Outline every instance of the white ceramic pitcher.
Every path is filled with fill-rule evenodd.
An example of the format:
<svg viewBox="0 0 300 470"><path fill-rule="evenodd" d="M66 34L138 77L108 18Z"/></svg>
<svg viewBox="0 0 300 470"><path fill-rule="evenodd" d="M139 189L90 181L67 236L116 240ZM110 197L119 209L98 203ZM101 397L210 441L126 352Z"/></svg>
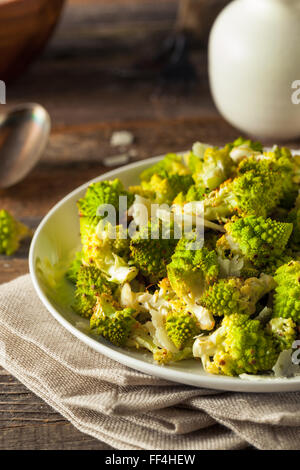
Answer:
<svg viewBox="0 0 300 470"><path fill-rule="evenodd" d="M275 141L300 137L300 92L296 90L300 83L300 0L235 0L222 11L212 27L209 43L209 75L212 94L219 111L232 125L251 135Z"/></svg>

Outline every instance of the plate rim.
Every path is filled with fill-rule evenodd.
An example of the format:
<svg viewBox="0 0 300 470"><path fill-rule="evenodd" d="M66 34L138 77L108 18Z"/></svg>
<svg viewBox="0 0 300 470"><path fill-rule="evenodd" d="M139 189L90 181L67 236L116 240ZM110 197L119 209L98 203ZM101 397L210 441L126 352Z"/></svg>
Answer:
<svg viewBox="0 0 300 470"><path fill-rule="evenodd" d="M242 379L239 377L233 377L209 375L199 375L189 372L179 371L169 366L161 366L157 364L148 362L125 354L120 347L120 351L114 349L98 340L92 338L75 326L70 323L51 303L42 289L35 271L34 255L37 242L41 232L48 221L57 210L76 194L86 188L93 182L101 181L112 177L116 178L118 174L128 170L153 164L163 158L163 155L150 158L128 164L109 171L86 182L73 190L57 202L42 219L35 232L30 245L29 256L29 271L33 285L38 296L41 301L54 318L73 335L93 349L111 359L133 369L177 384L183 384L199 388L204 388L217 390L253 393L275 393L300 391L300 376L289 378L278 378ZM177 152L177 154L182 154L185 152Z"/></svg>

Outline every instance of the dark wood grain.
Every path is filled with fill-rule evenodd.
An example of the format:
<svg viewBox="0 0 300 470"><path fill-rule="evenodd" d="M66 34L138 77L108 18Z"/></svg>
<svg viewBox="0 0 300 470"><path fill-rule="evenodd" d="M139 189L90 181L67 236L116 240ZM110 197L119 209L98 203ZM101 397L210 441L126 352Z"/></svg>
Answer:
<svg viewBox="0 0 300 470"><path fill-rule="evenodd" d="M48 39L59 17L64 1L60 0L28 0L25 2L18 0L13 0L8 2L1 2L0 7L0 73L1 79L7 80L17 77L24 70L26 66L40 51Z"/></svg>
<svg viewBox="0 0 300 470"><path fill-rule="evenodd" d="M188 149L196 139L217 144L231 140L240 134L219 116L214 106L209 92L206 63L206 54L204 50L194 50L191 57L198 73L197 81L191 88L175 85L163 87L156 79L133 80L121 74L145 52L156 48L173 27L178 3L172 0L88 0L74 0L68 4L56 33L42 57L33 65L30 71L8 87L7 92L8 105L26 101L37 101L46 106L52 117L53 129L47 150L40 163L26 179L14 187L0 192L0 206L12 211L15 215L34 228L51 207L71 190L108 169L104 164L104 159L123 150L112 148L109 143L112 132L119 129L131 130L135 138L132 149L136 153L132 160L146 158L169 151ZM0 369L0 449L104 449L106 445L81 433L5 371ZM27 260L29 244L27 242L13 258L0 257L0 283L6 282L29 271ZM289 144L297 146L295 142Z"/></svg>

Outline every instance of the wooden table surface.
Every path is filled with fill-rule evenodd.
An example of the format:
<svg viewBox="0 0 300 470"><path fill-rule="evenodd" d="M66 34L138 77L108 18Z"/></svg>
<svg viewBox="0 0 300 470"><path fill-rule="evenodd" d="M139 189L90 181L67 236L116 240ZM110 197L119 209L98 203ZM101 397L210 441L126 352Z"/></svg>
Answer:
<svg viewBox="0 0 300 470"><path fill-rule="evenodd" d="M231 140L240 134L219 116L214 106L209 92L205 50L192 51L192 60L196 67L198 76L197 81L192 87L176 84L162 84L156 79L131 79L122 72L151 48L158 48L162 39L172 27L176 13L176 0L160 0L159 7L156 0L116 0L73 0L67 4L59 27L41 58L18 80L7 87L7 105L28 101L41 102L48 110L53 120L53 128L48 148L40 163L26 179L15 187L0 192L1 207L6 208L34 228L53 205L74 188L107 170L103 158L116 155L117 150L110 147L109 140L112 132L119 129L131 131L135 135L133 161L170 151L175 151L189 148L195 139L218 144ZM81 433L2 368L0 370L0 449L108 449L107 445ZM6 282L28 271L28 244L12 258L0 257L0 282Z"/></svg>

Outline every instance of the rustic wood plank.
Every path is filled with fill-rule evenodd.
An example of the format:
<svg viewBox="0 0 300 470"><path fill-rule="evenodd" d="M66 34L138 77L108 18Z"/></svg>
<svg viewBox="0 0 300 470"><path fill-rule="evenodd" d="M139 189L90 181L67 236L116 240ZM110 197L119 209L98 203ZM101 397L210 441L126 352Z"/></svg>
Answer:
<svg viewBox="0 0 300 470"><path fill-rule="evenodd" d="M15 450L40 449L49 450L53 449L62 450L83 449L88 450L92 449L97 450L111 449L111 447L95 439L80 432L40 399L27 390L28 389L11 376L4 369L0 369L0 450Z"/></svg>
<svg viewBox="0 0 300 470"><path fill-rule="evenodd" d="M19 276L20 276L29 272L28 263L28 259L8 259L4 257L0 257L0 284L4 283L14 279ZM1 391L1 386L0 389Z"/></svg>

